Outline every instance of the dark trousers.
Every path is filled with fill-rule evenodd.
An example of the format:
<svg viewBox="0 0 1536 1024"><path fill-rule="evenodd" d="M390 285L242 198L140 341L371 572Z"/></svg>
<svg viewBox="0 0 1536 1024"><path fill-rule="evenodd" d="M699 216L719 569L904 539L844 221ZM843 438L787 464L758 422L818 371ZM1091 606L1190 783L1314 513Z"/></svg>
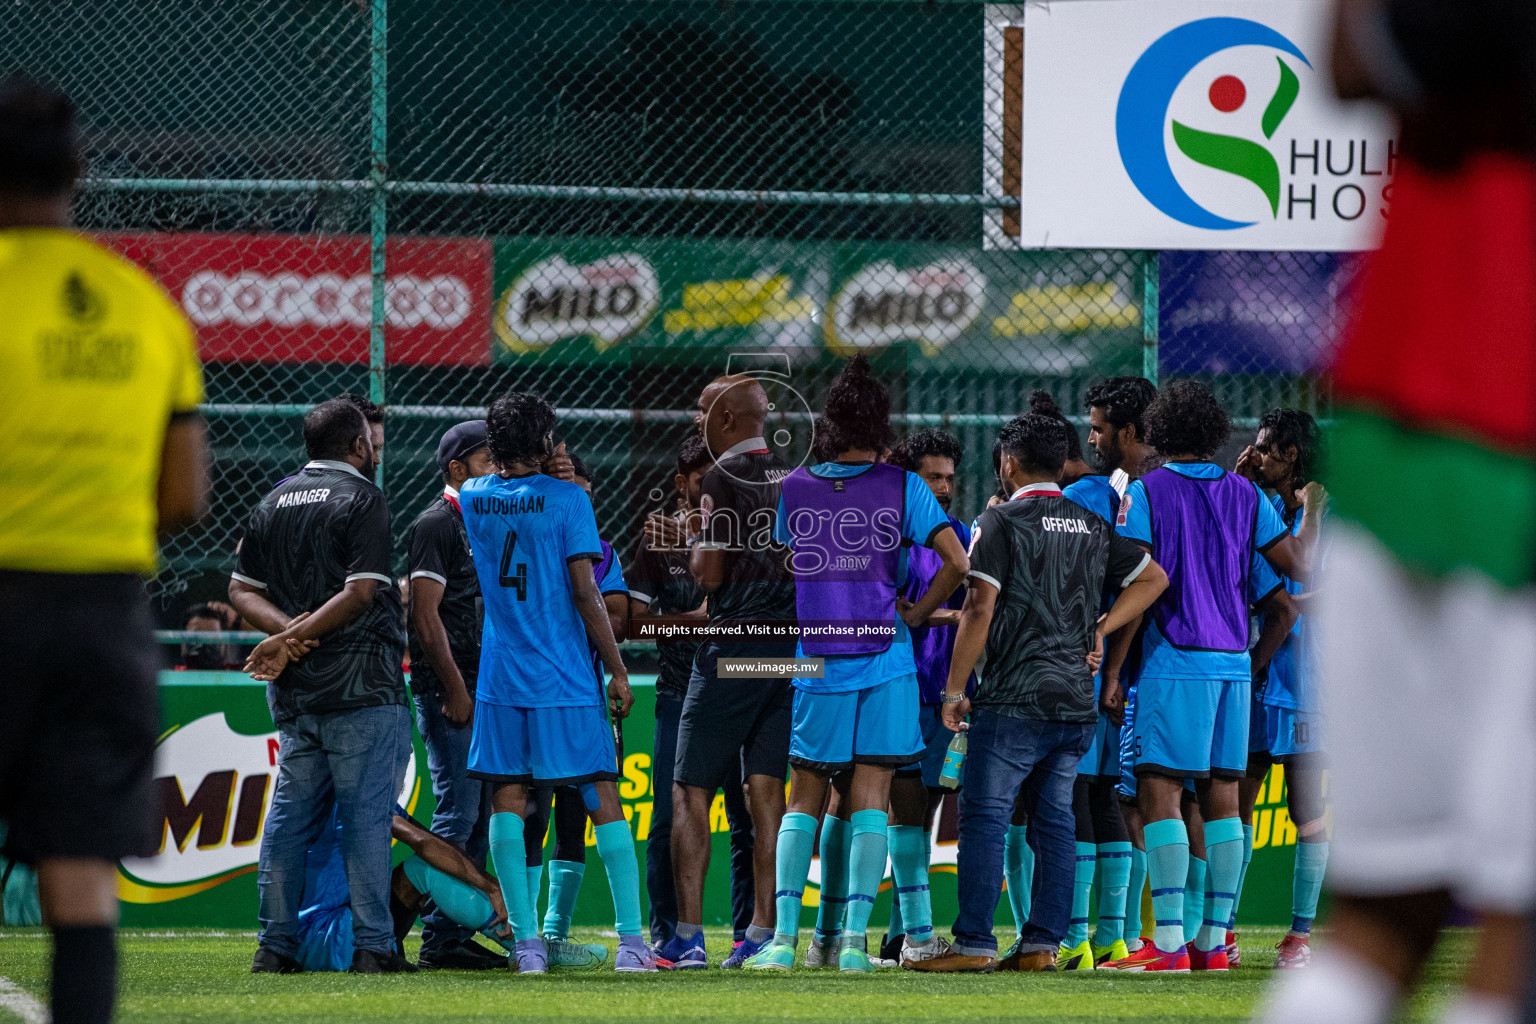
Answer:
<svg viewBox="0 0 1536 1024"><path fill-rule="evenodd" d="M1075 855L1074 842L1073 787L1079 762L1090 746L1094 725L1061 723L1014 718L979 709L972 714L959 805L959 843L957 857L959 912L953 930L955 949L967 955L995 956L997 949L993 920L1003 881L1003 860L1006 830L1022 785L1029 816L1028 842L1036 856L1030 918L1020 937L1024 943L1056 946L1064 935L1070 919Z"/></svg>
<svg viewBox="0 0 1536 1024"><path fill-rule="evenodd" d="M441 714L442 694L414 695L418 728L425 744L436 804L430 827L433 832L462 850L478 866L484 869L488 852L491 786L467 774L467 763L473 725L455 726ZM473 931L454 922L430 903L422 915L422 952L432 952L471 938Z"/></svg>
<svg viewBox="0 0 1536 1024"><path fill-rule="evenodd" d="M660 945L671 938L677 925L677 907L671 857L671 835L673 820L673 775L683 699L658 694L656 701L656 724L652 771L653 787L653 811L646 853L647 888L650 904L650 932L653 943ZM730 884L733 927L736 941L742 940L753 916L755 893L753 869L754 832L742 789L739 768L724 785L725 808L731 835Z"/></svg>

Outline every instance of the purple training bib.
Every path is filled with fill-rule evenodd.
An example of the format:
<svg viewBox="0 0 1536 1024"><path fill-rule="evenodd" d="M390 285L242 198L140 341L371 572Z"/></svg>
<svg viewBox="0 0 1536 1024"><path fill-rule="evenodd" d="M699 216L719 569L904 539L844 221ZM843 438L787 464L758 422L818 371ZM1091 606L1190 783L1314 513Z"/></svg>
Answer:
<svg viewBox="0 0 1536 1024"><path fill-rule="evenodd" d="M785 526L794 540L791 566L795 573L797 616L803 630L832 628L836 633L801 637L801 648L807 656L867 655L887 651L894 639L899 558L907 471L883 462L854 477L818 478L802 466L785 478L782 492L787 520Z"/></svg>

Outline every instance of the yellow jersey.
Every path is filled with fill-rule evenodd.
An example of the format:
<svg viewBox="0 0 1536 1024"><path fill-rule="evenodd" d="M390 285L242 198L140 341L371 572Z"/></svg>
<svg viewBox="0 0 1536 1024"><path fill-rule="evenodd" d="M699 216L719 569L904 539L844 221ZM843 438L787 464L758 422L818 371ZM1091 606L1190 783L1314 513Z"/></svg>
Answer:
<svg viewBox="0 0 1536 1024"><path fill-rule="evenodd" d="M153 573L157 568L157 494L163 444L168 423L174 416L194 413L204 394L193 329L163 289L140 268L75 233L57 228L0 229L0 528L0 569L72 573Z"/></svg>

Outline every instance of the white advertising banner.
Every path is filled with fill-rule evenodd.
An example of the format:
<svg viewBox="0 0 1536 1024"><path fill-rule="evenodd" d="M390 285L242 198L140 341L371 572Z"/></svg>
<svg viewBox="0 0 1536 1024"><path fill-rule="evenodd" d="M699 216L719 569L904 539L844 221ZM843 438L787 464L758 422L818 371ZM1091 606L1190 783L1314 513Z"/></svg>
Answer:
<svg viewBox="0 0 1536 1024"><path fill-rule="evenodd" d="M1339 102L1329 81L1332 0L1040 0L1024 5L990 5L986 48L988 67L986 185L1021 200L1020 208L989 214L988 245L1069 248L1349 251L1375 247L1385 221L1398 154L1395 125L1379 105Z"/></svg>

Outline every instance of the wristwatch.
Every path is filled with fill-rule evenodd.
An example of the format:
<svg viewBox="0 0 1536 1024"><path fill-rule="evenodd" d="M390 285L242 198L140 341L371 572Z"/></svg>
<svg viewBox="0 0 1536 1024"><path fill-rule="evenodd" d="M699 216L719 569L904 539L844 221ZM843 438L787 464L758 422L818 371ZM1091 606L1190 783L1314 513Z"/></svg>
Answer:
<svg viewBox="0 0 1536 1024"><path fill-rule="evenodd" d="M967 699L963 693L959 695L952 695L945 693L941 695L941 704L959 704Z"/></svg>

